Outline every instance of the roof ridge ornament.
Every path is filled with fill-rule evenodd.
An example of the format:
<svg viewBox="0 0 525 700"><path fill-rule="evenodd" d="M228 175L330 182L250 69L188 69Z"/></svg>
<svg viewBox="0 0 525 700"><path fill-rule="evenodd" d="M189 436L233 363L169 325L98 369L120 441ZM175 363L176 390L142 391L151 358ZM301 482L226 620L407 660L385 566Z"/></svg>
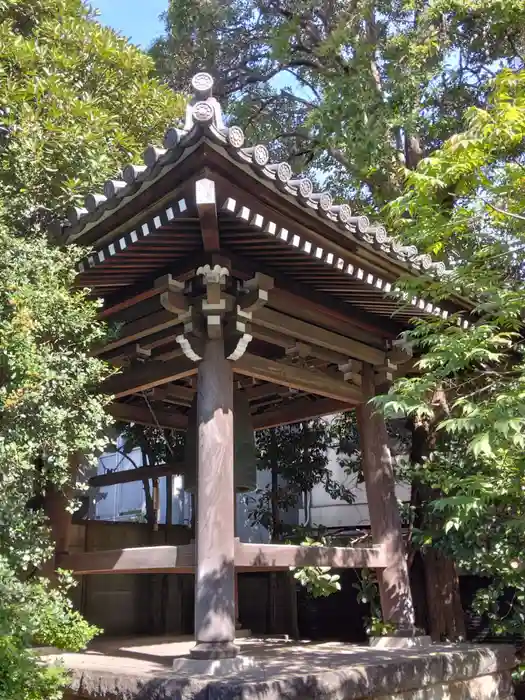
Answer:
<svg viewBox="0 0 525 700"><path fill-rule="evenodd" d="M212 125L221 133L226 130L220 104L212 94L214 82L213 78L209 73L201 72L193 76L191 81L191 85L194 91L194 96L186 108L186 118L184 126L184 131L190 132L195 123Z"/></svg>

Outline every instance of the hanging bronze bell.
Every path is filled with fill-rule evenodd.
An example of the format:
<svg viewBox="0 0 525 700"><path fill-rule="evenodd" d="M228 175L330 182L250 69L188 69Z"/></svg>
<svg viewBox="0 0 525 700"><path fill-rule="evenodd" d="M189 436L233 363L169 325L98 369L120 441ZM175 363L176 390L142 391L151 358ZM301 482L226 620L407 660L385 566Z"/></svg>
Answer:
<svg viewBox="0 0 525 700"><path fill-rule="evenodd" d="M248 492L256 489L256 478L257 474L255 441L253 423L248 400L244 391L237 389L234 393L233 413L234 417L234 487L237 492ZM195 493L197 484L197 449L198 445L197 430L197 395L195 395L188 416L188 428L186 434L184 469L184 490Z"/></svg>

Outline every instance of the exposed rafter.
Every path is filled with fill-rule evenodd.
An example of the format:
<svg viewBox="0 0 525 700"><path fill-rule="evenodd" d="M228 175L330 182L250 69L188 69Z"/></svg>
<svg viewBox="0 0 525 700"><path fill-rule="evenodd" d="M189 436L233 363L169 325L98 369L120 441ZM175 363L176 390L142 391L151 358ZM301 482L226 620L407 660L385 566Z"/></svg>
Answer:
<svg viewBox="0 0 525 700"><path fill-rule="evenodd" d="M208 178L203 178L195 182L195 201L200 222L203 246L205 252L213 252L220 250L220 242L219 227L218 223L215 184L213 180Z"/></svg>

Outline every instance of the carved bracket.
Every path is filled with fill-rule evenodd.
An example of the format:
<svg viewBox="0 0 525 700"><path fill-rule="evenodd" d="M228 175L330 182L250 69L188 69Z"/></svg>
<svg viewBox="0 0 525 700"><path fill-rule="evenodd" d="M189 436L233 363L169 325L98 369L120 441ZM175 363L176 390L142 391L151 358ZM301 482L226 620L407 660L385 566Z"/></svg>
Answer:
<svg viewBox="0 0 525 700"><path fill-rule="evenodd" d="M231 278L228 261L215 255L211 264L206 264L197 268L195 277L187 283L184 291L181 285L170 284L169 289L161 294L161 303L164 308L179 316L183 323L183 332L175 337L186 357L195 362L201 361L203 354L203 344L206 338L213 339L224 337L226 357L232 361L238 360L245 352L252 338L251 327L252 314L267 303L269 291L273 288L273 279L260 273L244 283L238 283Z"/></svg>

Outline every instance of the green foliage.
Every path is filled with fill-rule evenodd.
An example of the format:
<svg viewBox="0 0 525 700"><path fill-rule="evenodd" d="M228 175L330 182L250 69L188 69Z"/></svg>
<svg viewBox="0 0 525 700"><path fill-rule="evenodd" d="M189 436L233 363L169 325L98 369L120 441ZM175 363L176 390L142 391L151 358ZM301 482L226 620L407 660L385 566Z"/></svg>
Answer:
<svg viewBox="0 0 525 700"><path fill-rule="evenodd" d="M326 597L333 593L341 590L340 577L338 574L332 574L330 567L305 567L301 568L291 568L294 573L294 577L299 583L305 587L312 597ZM323 538L316 540L308 537L300 543L304 546L322 546L327 545L327 539Z"/></svg>
<svg viewBox="0 0 525 700"><path fill-rule="evenodd" d="M370 611L369 615L365 620L367 634L372 637L383 636L391 634L395 631L395 624L384 622L380 602L378 583L375 570L363 569L359 571L359 581L353 585L357 592L357 598L358 602L368 606Z"/></svg>
<svg viewBox="0 0 525 700"><path fill-rule="evenodd" d="M33 642L73 650L82 649L96 631L72 610L64 584L51 589L37 574L53 553L43 507L51 492L63 489L68 493L78 477L71 470L72 457L88 466L106 443L107 418L104 409L105 399L94 391L110 370L91 354L93 344L102 340L106 332L96 319L98 303L89 299L87 290L74 289L75 267L82 253L73 247L63 250L49 246L44 235L45 225L68 205L118 172L119 167L138 155L150 140L159 140L166 126L181 114L182 100L152 77L152 62L146 55L94 21L91 10L79 0L0 0L0 229L0 566L0 699L52 700L61 698L66 677L61 668L45 668L30 649Z"/></svg>
<svg viewBox="0 0 525 700"><path fill-rule="evenodd" d="M218 96L230 100L229 108L253 138L270 142L277 157L290 158L297 168L309 168L314 177L328 184L336 191L376 210L404 188L403 166L414 169L419 161L464 127L463 114L468 107L485 105L488 83L497 68L523 66L525 3L521 0L436 0L426 2L378 0L335 1L328 3L317 0L234 0L225 3L196 0L171 0L165 16L166 30L150 50L160 71L177 91L186 89L192 73L206 68L216 76Z"/></svg>
<svg viewBox="0 0 525 700"><path fill-rule="evenodd" d="M66 594L71 582L67 577L63 577L60 587L51 588L48 581L38 578L22 581L17 577L9 563L4 557L0 557L0 700L22 699L27 700L62 700L61 688L67 678L63 669L58 665L46 668L39 663L37 655L30 648L30 644L49 645L73 651L81 650L98 630L85 622L72 606Z"/></svg>
<svg viewBox="0 0 525 700"><path fill-rule="evenodd" d="M161 140L166 127L181 114L182 100L153 77L153 63L144 53L95 21L89 8L79 0L0 0L0 105L11 109L6 123L11 129L9 147L0 153L0 180L6 220L18 230L22 221L46 223L53 211L58 213L109 177L114 177L123 165L140 154L148 142Z"/></svg>
<svg viewBox="0 0 525 700"><path fill-rule="evenodd" d="M77 453L85 455L88 464L104 443L103 435L108 422L104 409L105 400L92 391L109 373L105 365L90 355L91 345L103 337L104 328L96 322L97 302L89 301L85 290L69 291L74 278L73 263L79 255L73 247L64 251L49 246L41 236L20 237L10 235L0 226L0 376L0 471L3 497L0 501L0 551L14 569L24 571L41 566L49 555L49 546L41 511L28 511L26 505L32 498L46 493L50 483L59 488L71 481L70 456Z"/></svg>
<svg viewBox="0 0 525 700"><path fill-rule="evenodd" d="M273 473L273 483L266 488L257 493L254 506L250 516L252 521L262 523L278 538L282 531L282 523L274 523L280 511L286 511L298 507L305 507L305 520L311 525L307 497L316 485L321 484L332 498L346 500L352 503L352 493L341 484L334 480L329 465L328 450L331 445L331 436L327 422L322 420L314 420L261 431L256 434L256 445L259 455L258 468Z"/></svg>
<svg viewBox="0 0 525 700"><path fill-rule="evenodd" d="M0 618L1 622L0 667L0 698L59 698L65 675L58 669L45 669L29 649L31 643L47 644L73 650L82 648L95 631L72 609L64 587L52 589L34 573L49 559L52 551L43 513L38 506L50 488L60 488L71 482L70 457L72 453L84 453L88 464L104 443L102 437L107 424L103 400L91 391L108 374L104 365L89 355L91 344L102 337L103 329L95 321L96 303L87 301L85 291L68 292L74 276L72 265L78 253L72 249L66 253L48 246L43 238L35 235L25 238L9 235L0 227L0 384L0 479L2 486L0 505Z"/></svg>
<svg viewBox="0 0 525 700"><path fill-rule="evenodd" d="M420 546L438 546L454 557L461 568L493 578L491 585L477 596L476 609L485 613L497 633L525 631L525 588L523 582L523 530L525 522L525 362L523 343L522 310L525 304L522 261L525 248L525 71L502 70L495 80L487 109L471 108L465 116L466 130L455 135L407 176L407 192L389 209L393 224L408 238L450 260L450 272L438 280L405 285L408 290L440 302L453 294L471 298L473 307L467 318L428 319L417 323L405 336L421 354L419 376L397 380L393 390L379 401L387 415L409 415L433 436L428 454L421 464L413 465L412 478L436 489L440 496L426 505L426 516L418 535ZM507 589L514 589L512 608L502 614L501 599ZM452 195L447 202L444 192Z"/></svg>
<svg viewBox="0 0 525 700"><path fill-rule="evenodd" d="M354 478L356 484L364 483L364 476L362 470L362 458L355 410L337 414L330 423L329 429L333 447L336 452L339 463L347 475ZM396 475L399 480L403 478L403 468L406 456L410 448L411 435L405 419L392 419L386 421L387 432L390 439L390 448L396 470Z"/></svg>
<svg viewBox="0 0 525 700"><path fill-rule="evenodd" d="M327 544L327 537L312 537L307 534L314 532L315 526L311 521L308 497L315 485L322 484L332 498L353 502L353 495L346 487L334 480L329 465L328 451L331 446L332 438L328 421L314 420L257 432L256 443L259 455L258 468L271 472L271 484L256 493L249 517L252 523L259 523L268 528L273 540L280 540L285 535L306 546ZM293 570L295 579L304 586L313 597L326 596L340 590L339 575L331 573L330 567L301 567ZM287 526L283 521L281 512L303 506L305 513L305 523L303 527Z"/></svg>

